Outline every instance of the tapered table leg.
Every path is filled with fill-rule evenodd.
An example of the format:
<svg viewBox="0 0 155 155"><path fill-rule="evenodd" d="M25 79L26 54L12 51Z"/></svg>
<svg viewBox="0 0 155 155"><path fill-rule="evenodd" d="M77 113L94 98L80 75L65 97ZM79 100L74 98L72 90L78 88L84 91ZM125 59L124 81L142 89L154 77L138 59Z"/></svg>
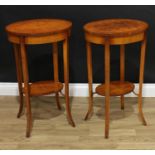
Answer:
<svg viewBox="0 0 155 155"><path fill-rule="evenodd" d="M19 96L19 100L20 104L19 109L17 116L18 119L21 115L23 111L23 98L22 83L23 80L22 75L22 68L21 59L21 55L20 51L19 46L18 44L13 44L14 49L14 53L16 66L17 79L18 83Z"/></svg>
<svg viewBox="0 0 155 155"><path fill-rule="evenodd" d="M87 64L88 76L88 80L89 94L89 102L87 114L86 113L85 120L86 120L90 117L93 112L93 92L92 88L93 90L92 85L93 80L92 65L92 56L91 43L87 42L86 41L87 56Z"/></svg>
<svg viewBox="0 0 155 155"><path fill-rule="evenodd" d="M124 82L125 74L125 45L120 45L120 81L123 82ZM124 95L121 95L121 109L124 109Z"/></svg>
<svg viewBox="0 0 155 155"><path fill-rule="evenodd" d="M54 80L55 82L59 82L59 78L58 65L58 48L57 43L53 43L53 64L54 76ZM61 110L61 106L59 100L59 93L57 93L59 92L55 93L57 106L59 110Z"/></svg>
<svg viewBox="0 0 155 155"><path fill-rule="evenodd" d="M32 115L31 111L30 98L29 82L28 68L27 61L27 56L24 42L24 38L21 38L20 49L21 53L22 67L23 71L24 87L26 106L26 112L27 122L26 137L30 137L30 135L32 127Z"/></svg>
<svg viewBox="0 0 155 155"><path fill-rule="evenodd" d="M72 117L70 105L69 96L69 60L68 45L68 38L66 38L63 42L63 54L64 70L64 76L65 90L65 94L66 106L66 110L69 123L74 127L75 127L75 124Z"/></svg>
<svg viewBox="0 0 155 155"><path fill-rule="evenodd" d="M105 46L105 138L108 138L109 136L109 129L110 113L110 46L109 41L110 40L106 39Z"/></svg>
<svg viewBox="0 0 155 155"><path fill-rule="evenodd" d="M141 50L140 63L140 67L139 82L139 90L138 99L138 103L139 115L142 121L143 125L147 125L147 124L144 117L142 109L142 87L143 83L144 79L143 81L144 77L144 69L145 59L146 45L146 34L144 38L144 39L141 44Z"/></svg>

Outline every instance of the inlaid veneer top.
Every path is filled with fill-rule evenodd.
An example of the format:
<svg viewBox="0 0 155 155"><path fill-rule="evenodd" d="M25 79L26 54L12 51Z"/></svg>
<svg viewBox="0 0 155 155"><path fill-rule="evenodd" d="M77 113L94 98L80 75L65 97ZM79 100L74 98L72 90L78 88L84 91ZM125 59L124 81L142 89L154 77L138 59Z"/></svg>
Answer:
<svg viewBox="0 0 155 155"><path fill-rule="evenodd" d="M146 22L138 20L132 19L107 19L103 20L93 21L84 25L84 30L89 33L92 34L102 36L113 37L111 36L117 37L121 36L132 35L137 34L143 32L148 28L148 24Z"/></svg>
<svg viewBox="0 0 155 155"><path fill-rule="evenodd" d="M72 24L70 21L58 19L34 19L32 20L28 20L16 22L11 24L7 26L6 27L6 31L9 33L20 36L38 36L54 34L60 33L65 31L71 28Z"/></svg>

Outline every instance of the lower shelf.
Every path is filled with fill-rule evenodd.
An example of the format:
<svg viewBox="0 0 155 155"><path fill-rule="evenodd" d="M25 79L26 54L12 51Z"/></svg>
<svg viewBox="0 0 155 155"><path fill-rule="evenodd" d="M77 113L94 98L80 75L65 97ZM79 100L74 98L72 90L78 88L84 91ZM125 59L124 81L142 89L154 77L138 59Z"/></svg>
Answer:
<svg viewBox="0 0 155 155"><path fill-rule="evenodd" d="M36 96L49 94L58 92L63 89L63 84L59 82L49 81L38 81L40 82L35 82L31 84L30 85L30 96ZM23 88L23 93L25 93L24 89Z"/></svg>
<svg viewBox="0 0 155 155"><path fill-rule="evenodd" d="M135 86L134 85L133 83L125 81L124 82L118 81L111 81L110 84L110 96L120 96L126 94L127 94L133 91ZM96 87L96 93L100 95L105 96L105 84L102 84Z"/></svg>

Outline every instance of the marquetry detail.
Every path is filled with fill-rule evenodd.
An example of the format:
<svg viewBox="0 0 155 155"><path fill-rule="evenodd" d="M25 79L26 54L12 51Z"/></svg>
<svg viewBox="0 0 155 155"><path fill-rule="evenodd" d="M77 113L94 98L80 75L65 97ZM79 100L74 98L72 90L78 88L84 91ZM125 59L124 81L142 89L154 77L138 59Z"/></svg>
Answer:
<svg viewBox="0 0 155 155"><path fill-rule="evenodd" d="M110 96L119 96L127 94L133 91L134 89L134 84L130 82L124 81L126 82L116 81L111 81L110 84ZM96 93L100 95L105 96L105 84L102 84L96 87Z"/></svg>
<svg viewBox="0 0 155 155"><path fill-rule="evenodd" d="M20 102L20 106L19 111L17 118L21 116L23 109L23 98L25 95L26 104L25 102L26 107L27 115L26 114L27 120L26 137L30 137L30 135L32 128L32 118L30 98L32 96L46 95L48 94L55 93L56 99L56 103L59 110L61 110L61 106L59 100L59 93L63 89L63 84L59 82L58 51L58 42L61 41L63 42L63 52L64 74L64 80L65 90L64 88L65 93L67 117L70 124L75 128L75 124L72 117L69 100L69 68L68 45L72 24L72 22L66 20L58 19L35 19L31 20L28 20L16 22L6 26L6 31L8 35L8 39L14 46L14 50L16 65L17 76L18 82ZM28 60L26 48L27 45L45 44L50 43L52 47L51 51L53 56L51 60L53 59L53 63L54 77L53 81L43 81L30 83L29 79L28 64Z"/></svg>
<svg viewBox="0 0 155 155"><path fill-rule="evenodd" d="M104 84L97 86L95 94L96 93L100 95L105 96L105 138L109 138L110 112L110 96L120 96L121 105L121 109L124 110L124 95L131 92L135 93L134 90L134 85L130 82L125 81L125 45L133 43L141 42L141 50L140 63L139 86L139 92L135 94L138 95L138 104L139 114L142 121L143 125L147 125L142 111L142 88L144 73L145 56L146 42L146 32L148 28L148 24L142 21L133 19L105 19L103 20L93 21L84 25L85 38L86 42L87 56L88 81L89 85L89 104L87 113L84 120L86 120L92 116L93 110L93 90L92 86L93 82L93 74L92 53L91 44L98 44L104 46L104 64L105 80ZM110 81L110 52L111 54L110 47L112 45L120 45L120 81Z"/></svg>
<svg viewBox="0 0 155 155"><path fill-rule="evenodd" d="M34 96L45 95L47 94L60 92L63 88L63 84L59 82L49 81L38 81L40 82L35 82L29 85L30 92L30 96ZM23 93L25 93L24 87L23 89Z"/></svg>

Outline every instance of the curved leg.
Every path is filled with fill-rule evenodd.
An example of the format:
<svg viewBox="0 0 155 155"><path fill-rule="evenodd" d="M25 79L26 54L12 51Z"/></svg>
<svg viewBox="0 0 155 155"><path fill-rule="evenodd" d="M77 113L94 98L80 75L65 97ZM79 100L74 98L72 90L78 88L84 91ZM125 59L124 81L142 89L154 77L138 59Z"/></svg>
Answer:
<svg viewBox="0 0 155 155"><path fill-rule="evenodd" d="M125 45L120 45L120 79L123 83L124 80L125 74ZM124 95L121 95L121 108L123 111L124 107Z"/></svg>
<svg viewBox="0 0 155 155"><path fill-rule="evenodd" d="M53 63L54 69L53 67L54 73L54 81L57 82L59 81L58 64L58 50L57 43L53 43ZM55 93L57 106L59 110L61 110L61 106L59 100L59 93L57 93L59 92Z"/></svg>
<svg viewBox="0 0 155 155"><path fill-rule="evenodd" d="M146 37L145 35L143 42L142 40L141 49L140 64L140 68L139 83L139 88L138 103L139 115L142 121L143 125L147 125L147 124L144 117L142 109L142 87L143 83L144 71L145 57L146 43Z"/></svg>
<svg viewBox="0 0 155 155"><path fill-rule="evenodd" d="M26 133L26 137L30 137L30 135L32 127L32 117L31 108L30 101L29 82L28 68L27 61L27 56L25 47L24 42L24 38L21 38L20 48L21 52L22 67L23 71L24 85L25 97L26 109L27 125Z"/></svg>
<svg viewBox="0 0 155 155"><path fill-rule="evenodd" d="M85 117L85 121L86 120L90 117L93 112L93 95L92 84L93 80L92 76L93 78L92 71L92 57L91 44L88 42L86 42L87 56L87 64L88 76L88 80L89 86L88 84L89 88L89 104L88 111Z"/></svg>
<svg viewBox="0 0 155 155"><path fill-rule="evenodd" d="M110 46L108 38L105 43L105 138L108 138L109 136L109 129L110 113Z"/></svg>
<svg viewBox="0 0 155 155"><path fill-rule="evenodd" d="M63 42L63 54L64 70L64 77L65 89L65 93L66 107L67 115L69 123L74 127L75 127L75 124L73 120L70 107L69 94L69 67L68 56L69 58L68 51L68 38L66 38Z"/></svg>
<svg viewBox="0 0 155 155"><path fill-rule="evenodd" d="M19 46L18 44L15 44L13 45L14 49L14 53L16 66L16 70L18 83L19 95L19 103L20 101L19 111L17 115L17 117L18 119L21 115L23 111L23 98L22 83L23 79L22 78L22 72L21 61L21 57L20 53Z"/></svg>

